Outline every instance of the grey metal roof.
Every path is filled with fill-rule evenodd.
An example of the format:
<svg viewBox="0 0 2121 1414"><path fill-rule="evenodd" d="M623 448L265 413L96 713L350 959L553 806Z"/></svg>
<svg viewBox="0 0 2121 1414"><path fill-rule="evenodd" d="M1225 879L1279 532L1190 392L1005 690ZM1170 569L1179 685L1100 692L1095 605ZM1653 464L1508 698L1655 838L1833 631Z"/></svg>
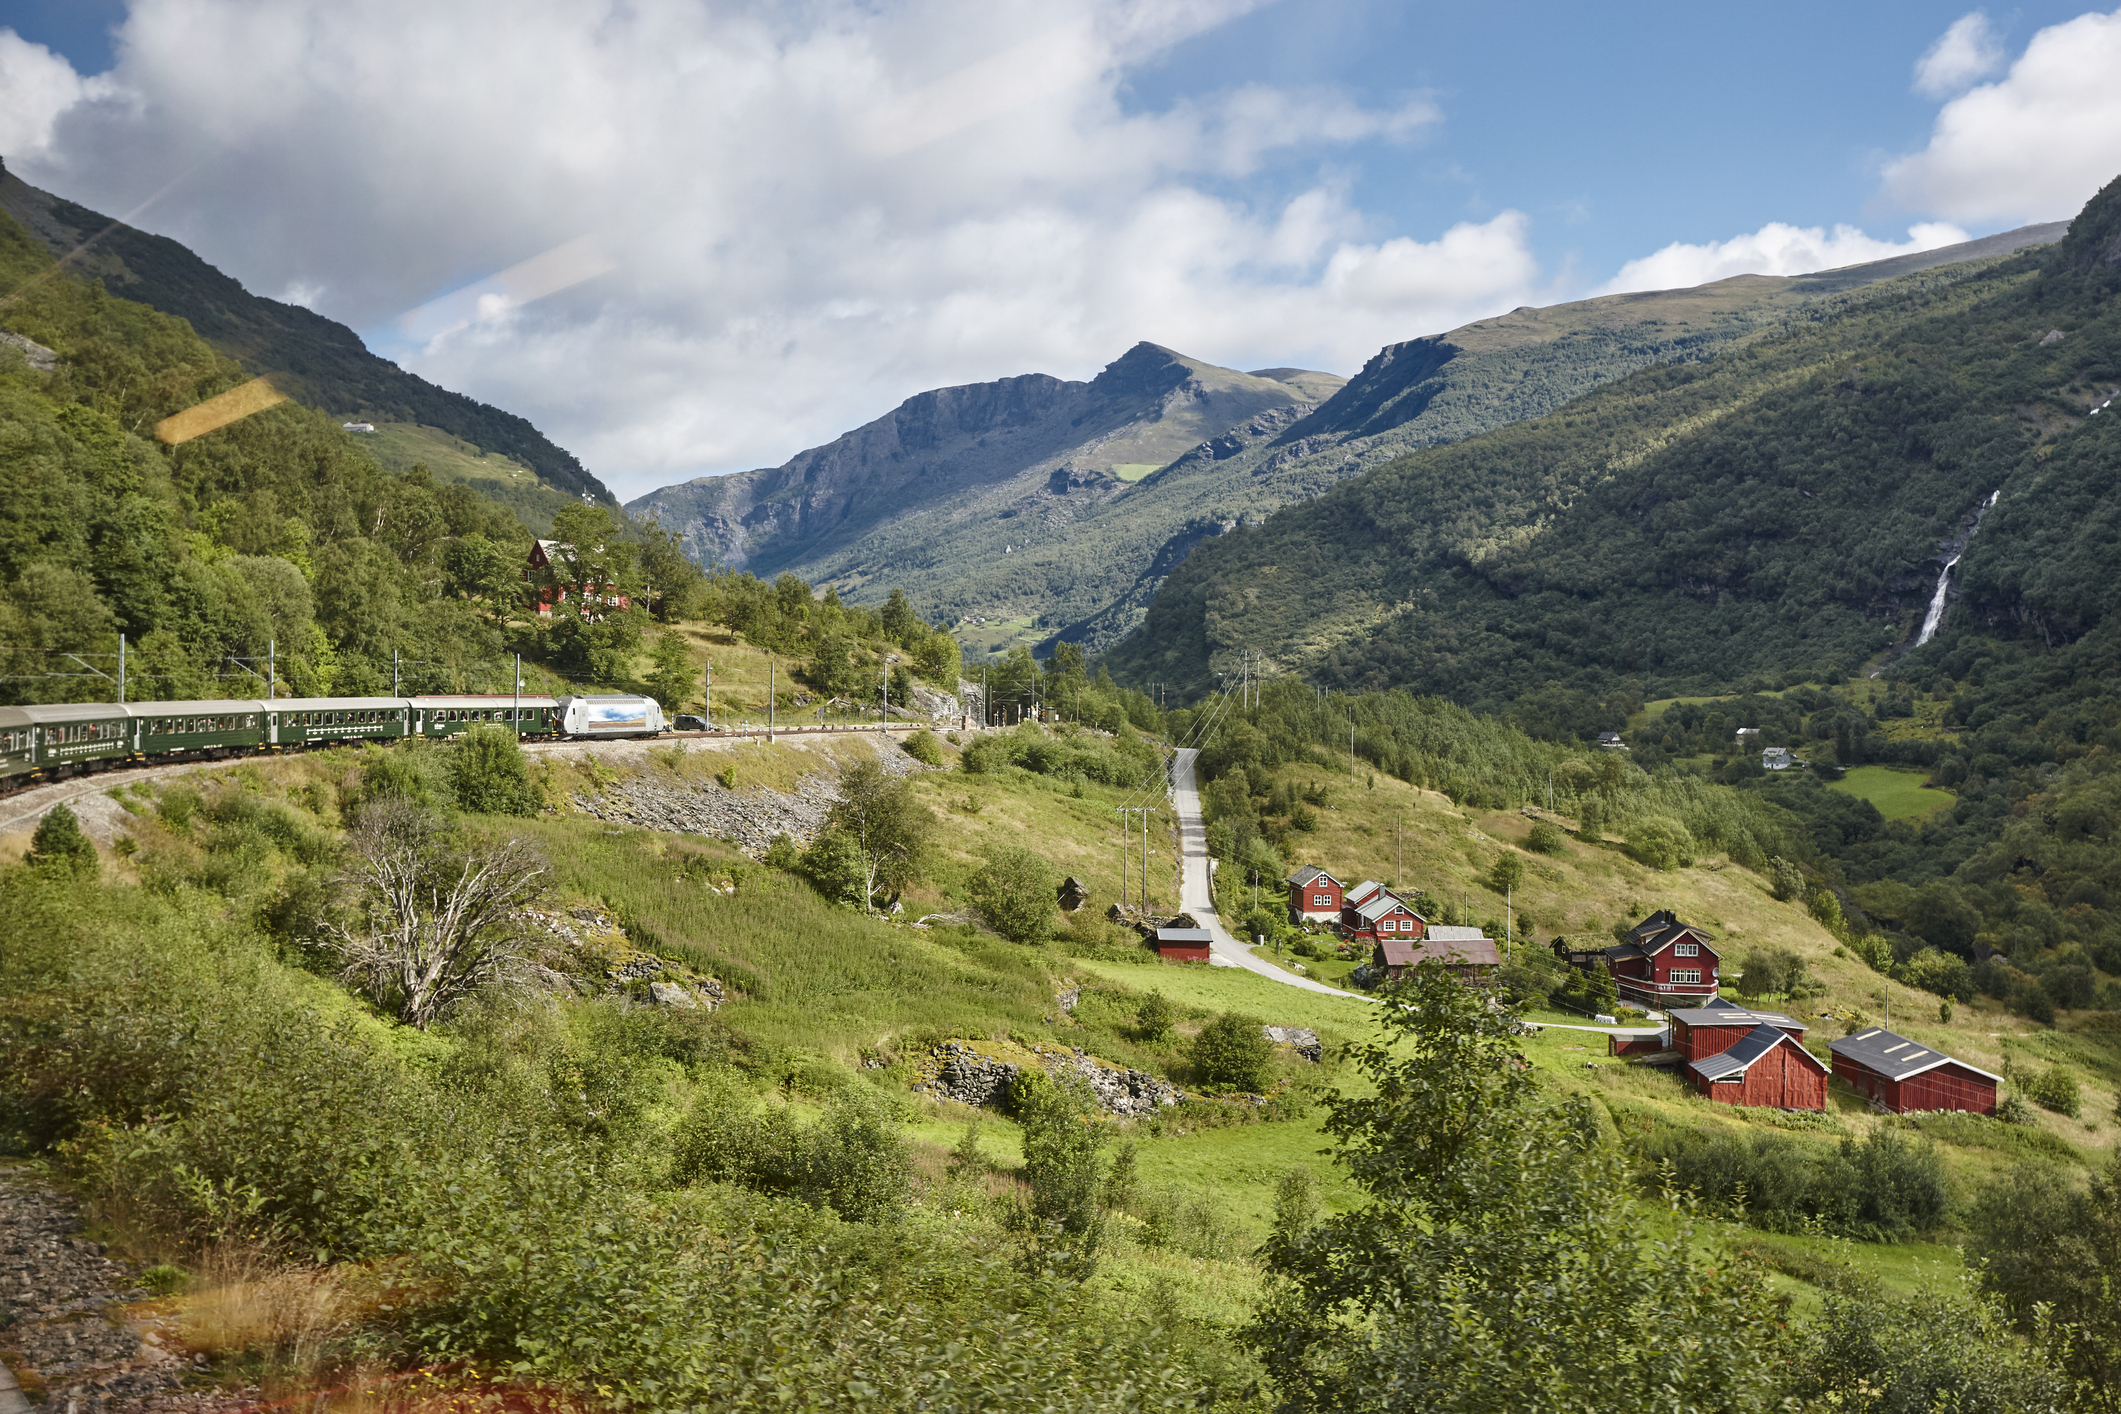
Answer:
<svg viewBox="0 0 2121 1414"><path fill-rule="evenodd" d="M1690 1026L1732 1026L1749 1022L1802 1031L1807 1029L1804 1023L1782 1014L1724 1005L1706 1007L1673 1009L1667 1014L1673 1019Z"/></svg>
<svg viewBox="0 0 2121 1414"><path fill-rule="evenodd" d="M404 709L408 699L385 697L335 697L331 698L291 698L277 699L270 704L271 709L280 712L359 710L395 711Z"/></svg>
<svg viewBox="0 0 2121 1414"><path fill-rule="evenodd" d="M1373 880L1366 880L1344 891L1344 897L1348 902L1352 903L1365 898L1371 893L1384 889L1381 884Z"/></svg>
<svg viewBox="0 0 2121 1414"><path fill-rule="evenodd" d="M1207 944L1212 942L1212 934L1207 929L1167 928L1156 929L1155 939L1158 944L1175 943L1184 943Z"/></svg>
<svg viewBox="0 0 2121 1414"><path fill-rule="evenodd" d="M1627 942L1637 945L1647 953L1654 953L1690 934L1706 945L1715 936L1706 930L1678 919L1670 910L1657 910L1631 929L1626 936ZM1713 955L1717 951L1711 946L1709 950Z"/></svg>
<svg viewBox="0 0 2121 1414"><path fill-rule="evenodd" d="M26 704L16 709L23 714L19 721L23 723L62 723L86 721L123 720L128 716L128 707L107 703L52 703L48 704ZM258 704L252 703L248 707L255 708Z"/></svg>
<svg viewBox="0 0 2121 1414"><path fill-rule="evenodd" d="M250 712L267 710L267 704L261 700L166 700L129 703L123 709L128 715L138 717L201 715L216 715L234 712ZM284 701L279 710L285 710Z"/></svg>
<svg viewBox="0 0 2121 1414"><path fill-rule="evenodd" d="M1439 942L1470 942L1484 940L1486 936L1481 928L1453 925L1433 925L1427 931L1428 939Z"/></svg>
<svg viewBox="0 0 2121 1414"><path fill-rule="evenodd" d="M1829 1048L1834 1054L1848 1058L1889 1079L1903 1080L1950 1062L2000 1083L2002 1078L1944 1053L1882 1028L1873 1028L1831 1043Z"/></svg>
<svg viewBox="0 0 2121 1414"><path fill-rule="evenodd" d="M1396 909L1403 908L1411 914L1415 913L1411 906L1390 891L1380 889L1377 894L1357 907L1356 911L1359 917L1372 922Z"/></svg>
<svg viewBox="0 0 2121 1414"><path fill-rule="evenodd" d="M1712 1081L1735 1074L1741 1074L1780 1044L1788 1043L1820 1070L1825 1068L1785 1032L1770 1024L1764 1023L1756 1027L1726 1051L1690 1063L1689 1068L1704 1078Z"/></svg>
<svg viewBox="0 0 2121 1414"><path fill-rule="evenodd" d="M1288 877L1287 882L1295 887L1306 887L1315 879L1324 878L1337 884L1338 880L1328 872L1316 866L1306 866Z"/></svg>

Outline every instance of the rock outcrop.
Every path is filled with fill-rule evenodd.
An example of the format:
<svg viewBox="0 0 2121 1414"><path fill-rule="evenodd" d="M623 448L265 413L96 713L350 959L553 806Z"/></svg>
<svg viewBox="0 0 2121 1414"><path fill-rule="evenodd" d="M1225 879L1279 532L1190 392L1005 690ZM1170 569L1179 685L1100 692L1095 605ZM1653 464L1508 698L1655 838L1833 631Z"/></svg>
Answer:
<svg viewBox="0 0 2121 1414"><path fill-rule="evenodd" d="M1056 1078L1075 1077L1086 1083L1105 1112L1128 1117L1152 1114L1179 1101L1183 1092L1162 1079L1137 1070L1116 1067L1076 1049L1039 1046L1030 1051L1045 1073ZM925 1078L914 1086L916 1092L975 1106L997 1106L1006 1104L1011 1088L1022 1070L1021 1064L980 1052L966 1042L950 1041L935 1049L923 1069Z"/></svg>

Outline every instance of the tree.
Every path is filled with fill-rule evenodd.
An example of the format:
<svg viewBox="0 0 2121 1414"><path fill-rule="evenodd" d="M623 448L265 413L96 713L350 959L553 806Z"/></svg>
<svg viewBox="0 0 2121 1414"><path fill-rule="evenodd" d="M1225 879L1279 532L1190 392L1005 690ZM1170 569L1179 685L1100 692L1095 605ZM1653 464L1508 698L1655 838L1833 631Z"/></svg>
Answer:
<svg viewBox="0 0 2121 1414"><path fill-rule="evenodd" d="M680 634L673 630L665 630L658 638L654 653L654 664L648 683L650 695L655 698L667 714L674 713L689 699L691 690L700 680L694 666L689 648Z"/></svg>
<svg viewBox="0 0 2121 1414"><path fill-rule="evenodd" d="M1745 995L1758 997L1774 993L1787 993L1804 973L1803 959L1793 948L1777 945L1765 945L1749 948L1742 960L1739 988Z"/></svg>
<svg viewBox="0 0 2121 1414"><path fill-rule="evenodd" d="M526 758L513 728L499 724L480 724L470 727L455 745L448 763L451 791L459 807L475 813L527 816L535 814L540 804L539 794L530 777Z"/></svg>
<svg viewBox="0 0 2121 1414"><path fill-rule="evenodd" d="M914 611L903 589L894 587L879 615L883 634L893 642L910 649L916 647L929 631Z"/></svg>
<svg viewBox="0 0 2121 1414"><path fill-rule="evenodd" d="M961 651L956 641L945 629L937 628L932 631L913 649L920 674L943 692L956 694L962 671Z"/></svg>
<svg viewBox="0 0 2121 1414"><path fill-rule="evenodd" d="M525 969L521 938L521 911L542 896L550 870L545 860L520 839L459 841L450 837L432 813L404 800L384 799L364 806L348 839L353 864L336 880L342 911L320 923L324 943L342 957L346 979L403 1022L424 1030L456 1003L491 985L508 981Z"/></svg>
<svg viewBox="0 0 2121 1414"><path fill-rule="evenodd" d="M1672 1236L1652 1241L1634 1216L1633 1180L1622 1156L1605 1145L1585 1101L1546 1099L1516 1041L1517 1018L1432 960L1411 970L1397 1005L1381 1012L1384 1035L1354 1049L1365 1090L1328 1099L1337 1161L1366 1196L1363 1205L1298 1232L1276 1231L1262 1254L1273 1280L1260 1312L1242 1335L1272 1379L1279 1407L1297 1411L1419 1409L1455 1414L1634 1407L1619 1391L1685 1391L1686 1407L1734 1413L1775 1407L1782 1309L1762 1280L1740 1264L1710 1258L1683 1215Z"/></svg>
<svg viewBox="0 0 2121 1414"><path fill-rule="evenodd" d="M2070 1372L2089 1382L2097 1398L2092 1406L2109 1414L2121 1409L2121 1303L2115 1300L2114 1283L2121 1270L2121 1160L2115 1160L2083 1190L2074 1189L2062 1169L2044 1164L2015 1165L1979 1192L1966 1222L1973 1239L1967 1256L1978 1261L1982 1288L2001 1302L2009 1317L2028 1333L2037 1333L2044 1305L2051 1306L2051 1318L2073 1337L2063 1360Z"/></svg>
<svg viewBox="0 0 2121 1414"><path fill-rule="evenodd" d="M1606 815L1602 801L1595 796L1585 799L1578 811L1578 837L1586 843L1598 843L1603 837Z"/></svg>
<svg viewBox="0 0 2121 1414"><path fill-rule="evenodd" d="M1693 836L1683 823L1666 816L1652 816L1637 820L1628 827L1628 851L1637 860L1655 869L1664 870L1692 866L1696 846Z"/></svg>
<svg viewBox="0 0 2121 1414"><path fill-rule="evenodd" d="M97 870L98 856L94 844L80 828L77 817L65 803L59 803L50 808L35 829L25 862L35 867L59 873L83 876L92 874Z"/></svg>
<svg viewBox="0 0 2121 1414"><path fill-rule="evenodd" d="M1175 1010L1167 998L1159 991L1153 991L1141 1001L1136 1013L1135 1032L1138 1039L1147 1044L1158 1044L1169 1040L1173 1032Z"/></svg>
<svg viewBox="0 0 2121 1414"><path fill-rule="evenodd" d="M1258 1018L1225 1012L1212 1019L1193 1040L1190 1057L1203 1083L1252 1093L1264 1092L1270 1084L1273 1049Z"/></svg>
<svg viewBox="0 0 2121 1414"><path fill-rule="evenodd" d="M894 893L918 878L933 818L914 797L908 782L890 775L878 760L864 758L843 769L838 782L838 798L827 817L826 833L840 835L852 847L859 872L865 909L873 910L875 898L881 890Z"/></svg>
<svg viewBox="0 0 2121 1414"><path fill-rule="evenodd" d="M1489 877L1489 885L1493 892L1506 895L1522 886L1525 875L1525 867L1521 858L1514 851L1506 851L1496 859Z"/></svg>
<svg viewBox="0 0 2121 1414"><path fill-rule="evenodd" d="M1035 944L1048 940L1056 899L1051 870L1044 858L1031 849L1015 846L1000 846L989 852L986 864L972 876L967 890L982 919L1001 936L1018 943Z"/></svg>
<svg viewBox="0 0 2121 1414"><path fill-rule="evenodd" d="M1806 895L1806 885L1801 869L1795 864L1779 856L1770 858L1768 870L1776 900L1787 902L1801 901Z"/></svg>

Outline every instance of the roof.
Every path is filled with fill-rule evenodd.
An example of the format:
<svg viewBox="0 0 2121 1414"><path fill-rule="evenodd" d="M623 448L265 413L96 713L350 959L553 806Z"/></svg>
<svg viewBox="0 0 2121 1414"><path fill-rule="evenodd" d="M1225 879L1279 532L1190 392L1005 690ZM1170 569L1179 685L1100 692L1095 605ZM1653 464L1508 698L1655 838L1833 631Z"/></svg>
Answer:
<svg viewBox="0 0 2121 1414"><path fill-rule="evenodd" d="M1726 1027L1745 1024L1764 1024L1783 1029L1793 1028L1800 1032L1808 1029L1804 1023L1782 1014L1724 1005L1673 1009L1668 1013L1671 1018L1689 1026Z"/></svg>
<svg viewBox="0 0 2121 1414"><path fill-rule="evenodd" d="M1291 886L1300 888L1309 886L1313 881L1322 878L1337 885L1340 881L1318 866L1306 866L1290 876L1287 881Z"/></svg>
<svg viewBox="0 0 2121 1414"><path fill-rule="evenodd" d="M2000 1077L1885 1029L1873 1028L1831 1043L1829 1048L1835 1055L1849 1059L1882 1076L1896 1081L1906 1079L1946 1064L1956 1064L1979 1075L2000 1082Z"/></svg>
<svg viewBox="0 0 2121 1414"><path fill-rule="evenodd" d="M1434 925L1427 930L1427 936L1431 941L1442 942L1468 942L1484 940L1486 936L1481 928L1451 925Z"/></svg>
<svg viewBox="0 0 2121 1414"><path fill-rule="evenodd" d="M1158 946L1176 945L1205 946L1212 943L1212 936L1209 930L1196 928L1166 928L1156 929L1155 940Z"/></svg>
<svg viewBox="0 0 2121 1414"><path fill-rule="evenodd" d="M1742 1074L1753 1064L1779 1046L1786 1044L1822 1074L1827 1068L1785 1032L1770 1024L1762 1023L1726 1051L1690 1063L1689 1069L1711 1081Z"/></svg>
<svg viewBox="0 0 2121 1414"><path fill-rule="evenodd" d="M1715 936L1701 928L1681 921L1669 910L1660 910L1653 913L1627 932L1626 941L1637 946L1646 954L1653 954L1689 935L1705 944Z"/></svg>
<svg viewBox="0 0 2121 1414"><path fill-rule="evenodd" d="M273 710L281 712L335 710L403 710L409 699L381 697L334 697L330 698L285 698L275 700L271 705ZM168 704L179 708L185 704Z"/></svg>
<svg viewBox="0 0 2121 1414"><path fill-rule="evenodd" d="M1608 946L1599 951L1610 961L1620 961L1647 955L1642 948L1630 942Z"/></svg>
<svg viewBox="0 0 2121 1414"><path fill-rule="evenodd" d="M1378 946L1384 963L1390 966L1408 966L1431 960L1457 965L1500 966L1499 950L1493 940L1478 936L1468 939L1439 940L1433 936L1425 940L1390 938L1381 940ZM1459 928L1452 931L1478 934L1479 930Z"/></svg>
<svg viewBox="0 0 2121 1414"><path fill-rule="evenodd" d="M418 707L467 707L482 708L505 707L520 703L523 707L557 705L558 699L545 695L526 693L519 697L509 694L435 694L416 696L406 700Z"/></svg>
<svg viewBox="0 0 2121 1414"><path fill-rule="evenodd" d="M60 723L86 721L123 720L130 714L127 706L104 703L48 703L44 704L25 704L16 709L21 715L17 720L23 723ZM233 704L240 709L257 710L259 703ZM212 704L225 709L230 704Z"/></svg>
<svg viewBox="0 0 2121 1414"><path fill-rule="evenodd" d="M1375 880L1366 880L1345 891L1344 898L1347 904L1357 904L1384 887Z"/></svg>
<svg viewBox="0 0 2121 1414"><path fill-rule="evenodd" d="M1356 907L1357 916L1366 921L1373 921L1401 908L1416 917L1421 917L1405 901L1389 891L1380 889L1374 897Z"/></svg>

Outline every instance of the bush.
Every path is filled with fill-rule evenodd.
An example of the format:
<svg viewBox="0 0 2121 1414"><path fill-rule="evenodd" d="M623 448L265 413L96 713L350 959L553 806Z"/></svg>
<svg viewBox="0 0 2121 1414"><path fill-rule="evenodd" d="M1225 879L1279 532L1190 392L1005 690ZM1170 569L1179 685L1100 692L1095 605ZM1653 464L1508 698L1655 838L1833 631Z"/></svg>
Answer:
<svg viewBox="0 0 2121 1414"><path fill-rule="evenodd" d="M1775 856L1769 860L1768 871L1774 896L1778 901L1789 902L1802 900L1806 892L1806 886L1801 869L1795 864L1779 856Z"/></svg>
<svg viewBox="0 0 2121 1414"><path fill-rule="evenodd" d="M1748 1223L1772 1231L1800 1231L1814 1225L1840 1235L1884 1242L1936 1227L1947 1211L1949 1195L1941 1161L1928 1141L1911 1141L1897 1129L1875 1129L1860 1143L1846 1138L1833 1150L1777 1133L1746 1135L1659 1128L1637 1139L1636 1149L1650 1187L1660 1186L1667 1171L1677 1186L1738 1212Z"/></svg>
<svg viewBox="0 0 2121 1414"><path fill-rule="evenodd" d="M1029 945L1047 941L1057 903L1051 872L1044 858L1030 849L1004 845L991 851L985 865L972 876L967 890L982 919L998 933L1012 941Z"/></svg>
<svg viewBox="0 0 2121 1414"><path fill-rule="evenodd" d="M72 876L93 874L97 869L98 857L94 844L80 828L77 817L65 803L59 803L51 807L36 827L25 862L34 867Z"/></svg>
<svg viewBox="0 0 2121 1414"><path fill-rule="evenodd" d="M1137 1010L1134 1030L1138 1039L1146 1044L1158 1044L1169 1040L1172 1034L1176 1010L1160 991L1152 991L1142 1001Z"/></svg>
<svg viewBox="0 0 2121 1414"><path fill-rule="evenodd" d="M1757 997L1790 991L1804 975L1804 960L1795 950L1782 946L1762 946L1749 949L1744 955L1738 988L1747 996Z"/></svg>
<svg viewBox="0 0 2121 1414"><path fill-rule="evenodd" d="M1507 851L1497 858L1491 869L1488 882L1490 888L1494 893L1507 895L1522 886L1525 875L1525 868L1522 859L1514 852Z"/></svg>
<svg viewBox="0 0 2121 1414"><path fill-rule="evenodd" d="M1525 844L1526 850L1543 855L1561 855L1565 849L1563 832L1554 824L1545 820L1540 820L1533 825Z"/></svg>
<svg viewBox="0 0 2121 1414"><path fill-rule="evenodd" d="M1606 824L1606 812L1602 801L1594 796L1583 801L1578 811L1578 838L1587 843L1601 842Z"/></svg>
<svg viewBox="0 0 2121 1414"><path fill-rule="evenodd" d="M2026 1097L2047 1110L2073 1118L2079 1117L2082 1103L2081 1088L2074 1076L2058 1067L2051 1067L2045 1071L2018 1079L2019 1087Z"/></svg>
<svg viewBox="0 0 2121 1414"><path fill-rule="evenodd" d="M527 761L514 731L500 724L481 724L470 727L455 744L448 765L451 793L459 808L476 813L527 816L534 815L540 804L538 793L530 778Z"/></svg>
<svg viewBox="0 0 2121 1414"><path fill-rule="evenodd" d="M1872 1409L1887 1414L1949 1409L1967 1414L2059 1414L2079 1407L2069 1378L2044 1349L2014 1342L1998 1308L1935 1291L1891 1296L1861 1282L1826 1294L1823 1315L1795 1356L1792 1391L1809 1409Z"/></svg>
<svg viewBox="0 0 2121 1414"><path fill-rule="evenodd" d="M880 1097L856 1084L836 1090L820 1120L805 1128L783 1107L760 1108L735 1075L712 1075L673 1137L672 1181L682 1186L703 1180L730 1182L756 1191L799 1198L814 1207L829 1208L850 1221L895 1221L910 1200L911 1158Z"/></svg>
<svg viewBox="0 0 2121 1414"><path fill-rule="evenodd" d="M816 838L798 859L798 866L826 898L836 903L859 909L866 906L867 877L864 860L858 842L844 832L829 830ZM767 862L774 862L774 851L769 849Z"/></svg>
<svg viewBox="0 0 2121 1414"><path fill-rule="evenodd" d="M922 729L910 735L903 743L903 750L913 759L931 767L941 767L944 763L944 756L940 745L932 731Z"/></svg>
<svg viewBox="0 0 2121 1414"><path fill-rule="evenodd" d="M1946 954L1932 947L1925 947L1891 970L1893 977L1907 985L1964 1002L1971 1002L1974 993L1971 966L1962 958Z"/></svg>
<svg viewBox="0 0 2121 1414"><path fill-rule="evenodd" d="M1212 1019L1192 1041L1191 1059L1202 1084L1252 1093L1263 1093L1270 1084L1273 1049L1258 1018L1225 1012Z"/></svg>
<svg viewBox="0 0 2121 1414"><path fill-rule="evenodd" d="M1057 1082L1038 1072L1020 1072L1010 1098L1023 1132L1025 1164L1021 1174L1030 1191L1028 1204L1016 1214L1015 1224L1023 1242L1028 1264L1040 1268L1057 1267L1073 1275L1086 1276L1093 1269L1103 1230L1103 1167L1099 1158L1110 1132L1093 1118L1094 1105L1081 1083Z"/></svg>

